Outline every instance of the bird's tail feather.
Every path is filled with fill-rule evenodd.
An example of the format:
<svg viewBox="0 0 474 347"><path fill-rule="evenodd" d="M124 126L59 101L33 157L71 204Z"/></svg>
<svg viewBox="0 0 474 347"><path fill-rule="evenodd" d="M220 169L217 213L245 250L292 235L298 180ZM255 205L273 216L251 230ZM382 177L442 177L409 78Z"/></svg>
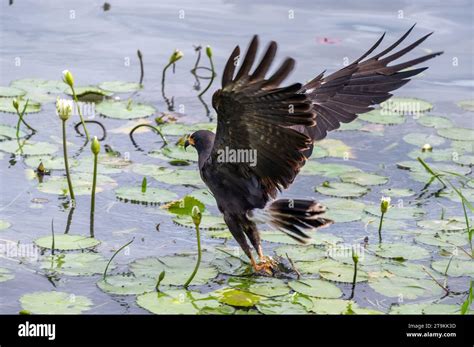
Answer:
<svg viewBox="0 0 474 347"><path fill-rule="evenodd" d="M301 243L306 244L310 242L311 238L305 231L329 225L333 223L333 221L324 217L325 207L318 203L312 200L292 199L279 199L274 201L264 209L252 214L252 219L257 222L264 222L284 233Z"/></svg>

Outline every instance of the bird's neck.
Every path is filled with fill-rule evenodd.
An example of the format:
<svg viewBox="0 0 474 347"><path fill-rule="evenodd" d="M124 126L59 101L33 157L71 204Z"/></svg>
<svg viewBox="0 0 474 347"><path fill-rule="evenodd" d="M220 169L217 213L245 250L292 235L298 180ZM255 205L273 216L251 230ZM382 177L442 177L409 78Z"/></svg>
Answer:
<svg viewBox="0 0 474 347"><path fill-rule="evenodd" d="M213 141L209 141L204 148L200 148L200 150L198 150L198 164L200 169L202 169L202 168L205 163L209 158L211 154L213 147L214 144Z"/></svg>

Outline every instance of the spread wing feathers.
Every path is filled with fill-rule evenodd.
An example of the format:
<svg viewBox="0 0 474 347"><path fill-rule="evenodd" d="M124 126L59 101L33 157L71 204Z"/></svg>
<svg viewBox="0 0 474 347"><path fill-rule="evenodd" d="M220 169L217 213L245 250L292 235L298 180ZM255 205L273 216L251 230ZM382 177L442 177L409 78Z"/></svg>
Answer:
<svg viewBox="0 0 474 347"><path fill-rule="evenodd" d="M324 72L302 87L301 92L310 96L313 101L313 107L317 114L316 120L317 126L310 128L306 128L306 133L315 140L319 140L325 137L328 131L339 128L340 123L348 123L355 119L357 115L372 110L372 106L380 103L388 99L393 95L388 93L399 88L408 82L410 78L424 71L426 67L402 71L441 54L442 52L433 53L418 58L394 65L387 65L409 52L426 40L432 33L426 35L404 48L394 53L391 52L410 34L414 27L413 25L403 36L388 48L370 58L366 59L381 43L385 34L363 55L351 64L340 70L324 78Z"/></svg>
<svg viewBox="0 0 474 347"><path fill-rule="evenodd" d="M240 48L236 47L227 61L222 78L222 88L213 95L213 106L217 112L218 118L216 136L211 156L215 166L228 164L217 161L220 150L253 150L258 155L255 167L245 163L234 164L239 174L256 175L260 180L267 195L274 197L280 188L286 188L293 180L306 159L302 152L310 147L312 141L308 136L289 127L294 126L315 127L315 116L312 103L307 94L298 93L303 86L299 83L280 88L280 84L294 68L294 60L288 57L277 70L268 79L264 79L274 59L278 44L271 42L268 46L266 52L257 67L251 72L256 56L258 45L258 37L254 35L239 70L234 78L236 63L240 54Z"/></svg>

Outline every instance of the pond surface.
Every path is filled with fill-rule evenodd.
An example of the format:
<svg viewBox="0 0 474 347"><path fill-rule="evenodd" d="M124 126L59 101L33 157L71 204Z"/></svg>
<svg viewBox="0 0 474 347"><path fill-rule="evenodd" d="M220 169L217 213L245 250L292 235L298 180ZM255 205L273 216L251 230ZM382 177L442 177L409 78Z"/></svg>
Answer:
<svg viewBox="0 0 474 347"><path fill-rule="evenodd" d="M103 11L102 3L30 1L1 2L0 85L28 89L26 97L41 103L41 112L26 114L25 119L37 132L24 143L33 145L36 156L19 155L16 140L8 127L0 136L0 240L3 247L0 256L0 312L15 314L24 309L34 313L47 312L38 302L68 300L88 313L266 313L367 313L428 312L457 313L474 274L472 259L456 245L470 252L461 203L449 188L435 194L442 186L435 181L426 188L429 177L415 158L420 155L435 168L456 172L465 178L449 177L472 202L474 197L471 167L473 163L473 73L472 3L464 0L433 6L429 1L355 2L267 2L258 0L250 2L228 1L110 2L111 10ZM376 117L366 117L353 128L331 133L284 196L315 199L327 204L336 224L314 233L316 243L310 251L291 247L292 240L269 232L262 232L266 254L289 254L305 280L320 279L306 284L313 292L304 288L293 278L272 282L259 278L235 279L244 273L236 244L225 231L203 230L204 265L192 290L209 299L209 305L181 306L155 294L138 296L111 294L98 285L108 259L122 246L134 238L133 242L113 259L108 276L134 273L147 289L131 288L138 294L153 290L156 275L166 267L163 291L182 303L184 290L176 285L193 270L196 247L196 232L160 206L132 203L117 199L117 194L129 199L131 192L119 190L130 186L139 191L145 175L150 189L159 188L158 200L172 201L205 187L197 178L195 158L175 148L159 153L163 142L150 131L135 134L135 146L127 135L132 127L164 115L188 126L164 125L171 146L186 133L216 119L210 101L213 92L220 84L220 74L228 56L236 43L245 48L253 34L259 34L262 44L271 39L279 43L278 57L292 56L298 63L287 83L309 80L324 70L332 72L343 67L344 61L356 59L386 31L386 48L416 22L409 43L431 31L436 32L408 58L442 50L446 53L424 64L430 68L394 94L398 97L421 99L431 103L432 109L417 115L392 115L394 125L386 125ZM99 158L99 189L96 199L95 236L101 243L90 250L51 253L50 249L36 248L34 240L51 236L52 219L56 234L89 236L91 154L82 137L74 131L77 115L67 123L73 182L82 187L73 214L64 193L62 162L49 157L62 157L61 123L56 115L54 102L57 95L15 81L28 78L60 80L62 69L72 70L77 86L96 85L106 81L139 82L140 70L137 48L144 54L144 88L134 93L115 93L110 99L132 100L132 114L140 102L154 107L153 116L132 120L95 116L107 129L107 138L100 144L120 153L119 157L104 155ZM218 78L200 101L195 78L190 72L196 62L196 45L211 45ZM364 245L366 236L369 242L363 253L354 298L349 302L352 278L351 246ZM380 198L391 193L393 206L384 219L383 246L379 249L377 232ZM185 55L166 76L166 101L162 95L161 82L162 70L176 47ZM52 172L40 182L33 172L41 160ZM2 111L0 124L16 127L17 115ZM200 194L210 215L219 216L212 197ZM67 297L38 299L32 292L64 292ZM433 156L420 151L425 142L433 146ZM101 129L89 123L90 134L101 137ZM220 221L209 217L207 226L221 228ZM339 244L343 257L326 252ZM412 190L398 197L386 189ZM148 257L160 257L164 263L140 261ZM348 184L331 193L323 188L336 188L341 180ZM203 50L200 66L210 66ZM88 254L94 257L74 259L71 254ZM25 251L27 256L14 255L14 249ZM200 79L201 91L210 79ZM456 103L471 100L463 109ZM377 174L368 178L357 171ZM125 285L119 283L114 286L116 292ZM325 164L343 164L349 167L329 166ZM448 296L440 286L449 287ZM233 257L216 249L226 249ZM227 288L242 289L238 294ZM171 99L175 110L168 110ZM452 267L444 274L448 261Z"/></svg>

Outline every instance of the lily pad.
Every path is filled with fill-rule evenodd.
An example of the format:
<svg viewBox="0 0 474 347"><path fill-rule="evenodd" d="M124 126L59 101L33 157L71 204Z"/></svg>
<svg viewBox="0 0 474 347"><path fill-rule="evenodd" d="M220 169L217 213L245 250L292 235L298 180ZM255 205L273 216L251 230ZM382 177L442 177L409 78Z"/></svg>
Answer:
<svg viewBox="0 0 474 347"><path fill-rule="evenodd" d="M162 133L167 136L181 136L190 134L199 129L212 131L216 131L216 123L197 123L192 125L180 123L166 123L161 128Z"/></svg>
<svg viewBox="0 0 474 347"><path fill-rule="evenodd" d="M385 125L397 125L401 124L405 122L405 117L399 113L395 112L391 112L384 109L376 109L367 113L361 114L358 117L362 120L372 123L380 124Z"/></svg>
<svg viewBox="0 0 474 347"><path fill-rule="evenodd" d="M418 260L427 258L431 255L426 249L419 246L402 243L392 243L390 244L382 244L370 246L370 249L375 252L376 255L383 258L387 258L399 260Z"/></svg>
<svg viewBox="0 0 474 347"><path fill-rule="evenodd" d="M425 212L423 208L409 206L403 207L399 207L396 205L388 209L383 218L396 219L398 220L403 219L411 219L418 218L423 216ZM381 216L380 206L369 206L365 208L366 212L377 217Z"/></svg>
<svg viewBox="0 0 474 347"><path fill-rule="evenodd" d="M187 255L174 255L176 256L152 257L137 259L130 264L130 270L138 277L143 276L152 278L156 280L162 271L165 271L165 276L161 283L164 285L183 285L192 273L194 265L196 262L196 257ZM202 262L192 282L192 285L199 285L206 284L212 279L216 277L218 273L215 267Z"/></svg>
<svg viewBox="0 0 474 347"><path fill-rule="evenodd" d="M295 291L302 294L313 297L324 298L338 298L342 296L342 291L336 286L332 283L317 279L307 279L294 281L289 282L289 286Z"/></svg>
<svg viewBox="0 0 474 347"><path fill-rule="evenodd" d="M52 176L45 179L42 183L38 185L38 190L44 193L59 195L67 195L69 191L66 176ZM71 178L72 183L75 195L87 195L91 194L92 186L92 174L80 173L76 173ZM112 188L117 185L116 181L107 176L101 175L97 175L97 179L96 194Z"/></svg>
<svg viewBox="0 0 474 347"><path fill-rule="evenodd" d="M394 275L394 276L398 276L419 279L426 279L430 276L423 270L424 266L422 264L407 262L390 262L388 263L383 263L382 265L383 269L388 271Z"/></svg>
<svg viewBox="0 0 474 347"><path fill-rule="evenodd" d="M327 280L338 282L351 283L353 282L354 271L354 267L348 264L338 263L340 264L328 265L322 265L319 270L319 273L321 277ZM356 282L363 282L368 280L368 273L358 268Z"/></svg>
<svg viewBox="0 0 474 347"><path fill-rule="evenodd" d="M313 312L317 314L326 314L324 315L331 314L355 314L354 309L358 305L354 302L349 300L335 299L320 299L312 298L313 305L310 309L310 312Z"/></svg>
<svg viewBox="0 0 474 347"><path fill-rule="evenodd" d="M220 302L231 306L240 307L252 307L256 305L260 301L262 297L248 292L233 288L226 287L228 288L223 288L216 291L212 293L218 300Z"/></svg>
<svg viewBox="0 0 474 347"><path fill-rule="evenodd" d="M279 256L283 258L289 257L293 261L314 261L326 257L326 251L320 248L315 247L310 245L306 246L285 245L279 247L275 249L275 253Z"/></svg>
<svg viewBox="0 0 474 347"><path fill-rule="evenodd" d="M79 314L90 309L92 305L92 303L87 297L71 294L65 292L51 291L46 291L44 292L37 292L25 294L20 298L20 302L23 309L35 314Z"/></svg>
<svg viewBox="0 0 474 347"><path fill-rule="evenodd" d="M7 221L3 220L0 220L0 230L8 229L11 225L11 223Z"/></svg>
<svg viewBox="0 0 474 347"><path fill-rule="evenodd" d="M11 82L11 87L18 88L29 92L33 91L37 92L40 91L44 93L64 93L70 88L63 81L59 80L55 80L35 79L25 78L27 79L22 79L16 80Z"/></svg>
<svg viewBox="0 0 474 347"><path fill-rule="evenodd" d="M426 127L432 127L436 129L447 128L453 127L453 123L447 118L439 116L426 115L422 115L424 116L419 117L417 121L420 124Z"/></svg>
<svg viewBox="0 0 474 347"><path fill-rule="evenodd" d="M329 156L333 157L342 158L354 158L351 147L350 147L340 140L334 139L324 139L318 142L318 146L323 148L327 151Z"/></svg>
<svg viewBox="0 0 474 347"><path fill-rule="evenodd" d="M360 197L368 193L369 189L365 187L355 184L351 183L337 182L328 182L315 188L316 191L322 194L330 196L347 198L351 198Z"/></svg>
<svg viewBox="0 0 474 347"><path fill-rule="evenodd" d="M100 289L107 293L117 295L136 295L141 294L155 290L157 280L149 277L142 276L136 277L132 274L120 274L118 275L111 275L107 276L105 280L101 279L97 284Z"/></svg>
<svg viewBox="0 0 474 347"><path fill-rule="evenodd" d="M412 133L405 135L403 138L404 141L410 144L417 146L421 148L422 147L426 144L430 144L432 146L438 146L444 143L446 141L441 137L436 135L432 135L423 133ZM444 129L439 129L442 130Z"/></svg>
<svg viewBox="0 0 474 347"><path fill-rule="evenodd" d="M229 279L228 284L231 287L257 295L267 297L275 297L285 295L290 292L290 288L283 280L275 278L258 277L254 279L252 278L245 278L233 277Z"/></svg>
<svg viewBox="0 0 474 347"><path fill-rule="evenodd" d="M9 270L5 268L1 268L0 266L0 283L3 282L13 279L15 277L13 273Z"/></svg>
<svg viewBox="0 0 474 347"><path fill-rule="evenodd" d="M54 153L58 151L58 147L57 145L45 142L37 142L29 140L20 140L19 142L15 140L6 141L0 142L0 150L8 153L28 156L45 155L49 155Z"/></svg>
<svg viewBox="0 0 474 347"><path fill-rule="evenodd" d="M470 100L465 100L457 102L457 105L461 108L467 111L469 111L474 112L474 99L468 99Z"/></svg>
<svg viewBox="0 0 474 347"><path fill-rule="evenodd" d="M15 97L22 96L26 93L24 90L12 87L8 87L0 86L0 97Z"/></svg>
<svg viewBox="0 0 474 347"><path fill-rule="evenodd" d="M108 81L110 82L105 82L101 83L98 87L103 90L115 93L128 93L137 91L141 89L143 87L138 83L129 82L121 81Z"/></svg>
<svg viewBox="0 0 474 347"><path fill-rule="evenodd" d="M458 231L465 230L466 226L464 218L458 217L446 219L440 220L426 220L418 221L417 224L418 226L426 229L435 230L454 231Z"/></svg>
<svg viewBox="0 0 474 347"><path fill-rule="evenodd" d="M197 152L195 148L191 146L189 147L185 150L184 147L180 146L167 146L167 147L162 148L161 153L167 157L174 159L192 161L197 162L198 160L198 156Z"/></svg>
<svg viewBox="0 0 474 347"><path fill-rule="evenodd" d="M388 188L381 191L381 192L384 196L393 197L407 197L415 195L415 191L411 189L401 188Z"/></svg>
<svg viewBox="0 0 474 347"><path fill-rule="evenodd" d="M154 177L162 175L167 175L174 171L173 170L168 168L159 166L154 164L144 164L136 163L132 165L132 171L136 173L141 175Z"/></svg>
<svg viewBox="0 0 474 347"><path fill-rule="evenodd" d="M64 157L55 157L48 155L43 155L41 156L33 156L25 158L25 164L32 168L36 169L42 162L46 170L50 171L51 170L65 170ZM68 158L69 167L71 168L76 166L78 162L75 158Z"/></svg>
<svg viewBox="0 0 474 347"><path fill-rule="evenodd" d="M415 98L393 97L388 100L380 104L382 108L393 112L397 112L405 114L416 114L428 111L432 109L433 105L426 101L419 99Z"/></svg>
<svg viewBox="0 0 474 347"><path fill-rule="evenodd" d="M474 129L465 128L451 127L453 128L448 128L438 129L437 133L441 136L452 140L461 141L472 141L473 138L474 140Z"/></svg>
<svg viewBox="0 0 474 347"><path fill-rule="evenodd" d="M108 262L108 260L104 258L99 254L93 253L68 253L64 254L61 254L49 256L41 261L41 268L47 270L71 276L88 276L103 273ZM114 267L111 263L110 269Z"/></svg>
<svg viewBox="0 0 474 347"><path fill-rule="evenodd" d="M198 170L185 170L177 169L166 175L162 175L154 176L156 180L167 184L174 185L178 184L181 185L185 185L202 186L203 184Z"/></svg>
<svg viewBox="0 0 474 347"><path fill-rule="evenodd" d="M145 192L142 192L142 188L138 186L133 186L131 187L122 187L115 190L117 198L126 202L138 203L147 204L161 204L169 202L178 198L177 194L171 191L166 190L152 187L148 187Z"/></svg>
<svg viewBox="0 0 474 347"><path fill-rule="evenodd" d="M344 199L340 198L329 198L331 199L326 199L320 202L327 208L327 212L325 213L325 217L333 220L337 223L351 222L360 220L363 213L365 207L364 203L353 200Z"/></svg>
<svg viewBox="0 0 474 347"><path fill-rule="evenodd" d="M94 238L78 235L63 234L59 235L55 235L54 240L54 249L57 250L67 251L72 250L80 250L85 249L92 248L100 244L100 241ZM52 236L46 236L36 239L34 242L37 246L51 250L53 241Z"/></svg>
<svg viewBox="0 0 474 347"><path fill-rule="evenodd" d="M326 177L339 177L340 175L348 172L361 171L359 168L353 166L342 164L326 163L328 164L320 163L315 161L309 160L303 167L300 172L303 175L320 175Z"/></svg>
<svg viewBox="0 0 474 347"><path fill-rule="evenodd" d="M432 235L420 235L415 238L416 242L430 245L435 246L443 247L455 245L457 246L461 246L465 245L468 241L466 235L461 235L454 233L449 233L437 232Z"/></svg>
<svg viewBox="0 0 474 347"><path fill-rule="evenodd" d="M217 206L215 199L212 194L208 189L197 189L187 195L194 197L207 205L216 206Z"/></svg>
<svg viewBox="0 0 474 347"><path fill-rule="evenodd" d="M161 292L151 292L143 294L137 296L137 304L147 310L155 314L196 314L199 312L199 308L194 304L193 296L187 290L170 290L163 293Z"/></svg>
<svg viewBox="0 0 474 347"><path fill-rule="evenodd" d="M271 299L262 299L256 306L257 310L261 313L267 315L283 315L281 314L290 315L298 315L307 314L307 310L304 306L297 302L293 302L290 300L276 300L273 298Z"/></svg>
<svg viewBox="0 0 474 347"><path fill-rule="evenodd" d="M13 98L0 97L0 112L12 113L16 114L16 110L13 106L12 101L13 103ZM36 113L40 111L41 111L41 104L37 102L30 100L27 107L25 111L25 114L30 113ZM26 100L22 99L18 99L19 105L19 110L22 111L26 102Z"/></svg>
<svg viewBox="0 0 474 347"><path fill-rule="evenodd" d="M423 303L419 304L414 304L392 305L390 308L389 314L402 315L402 314L419 315L425 314L426 315L435 315L456 314L460 314L460 306L452 304L428 303Z"/></svg>
<svg viewBox="0 0 474 347"><path fill-rule="evenodd" d="M369 286L377 292L385 296L392 297L400 297L404 299L416 299L420 297L424 297L437 296L441 294L442 290L432 279L419 279L400 277L396 276L388 278L386 277L376 279L373 281L369 281Z"/></svg>
<svg viewBox="0 0 474 347"><path fill-rule="evenodd" d="M311 155L311 158L316 159L327 157L329 154L328 150L327 150L324 148L317 145L313 147L313 151Z"/></svg>
<svg viewBox="0 0 474 347"><path fill-rule="evenodd" d="M474 277L474 263L472 260L468 261L453 259L452 258L451 263L449 259L442 260L437 260L432 263L432 267L437 271L442 274L444 274L449 262L450 262L447 274L452 277L457 277L468 276L472 278Z"/></svg>
<svg viewBox="0 0 474 347"><path fill-rule="evenodd" d="M425 161L431 160L436 161L452 161L455 157L455 153L458 153L454 149L450 148L444 149L434 149L431 151L424 151L424 152L420 149L415 149L409 152L408 156L413 159L417 159L419 157Z"/></svg>
<svg viewBox="0 0 474 347"><path fill-rule="evenodd" d="M207 230L222 230L227 229L227 225L221 216L202 215L201 223L200 225L200 229ZM194 222L190 216L178 216L172 220L173 222L184 227L195 228Z"/></svg>
<svg viewBox="0 0 474 347"><path fill-rule="evenodd" d="M156 111L154 107L146 104L124 101L111 101L107 100L100 103L96 106L96 112L110 118L121 119L129 119L142 118L147 117L153 115Z"/></svg>
<svg viewBox="0 0 474 347"><path fill-rule="evenodd" d="M382 185L388 182L388 177L383 176L375 174L362 172L351 172L340 175L340 177L343 182L350 183L354 183L363 186Z"/></svg>

